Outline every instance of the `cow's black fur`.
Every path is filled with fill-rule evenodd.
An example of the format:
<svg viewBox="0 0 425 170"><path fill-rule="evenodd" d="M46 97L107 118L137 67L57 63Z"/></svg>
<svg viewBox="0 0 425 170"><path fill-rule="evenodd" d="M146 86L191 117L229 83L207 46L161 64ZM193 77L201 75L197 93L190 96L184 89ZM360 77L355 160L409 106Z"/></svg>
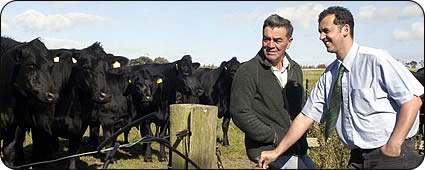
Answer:
<svg viewBox="0 0 425 170"><path fill-rule="evenodd" d="M4 138L2 149L6 165L15 165L23 163L24 159L23 146L23 142L25 138L25 129L34 127L39 128L44 128L47 133L51 133L51 119L48 118L54 113L53 103L57 102L58 94L55 90L53 81L50 74L53 66L53 62L48 56L48 51L44 44L37 38L29 42L17 42L12 39L1 37L1 46L0 89L0 112L2 120L1 123L1 138Z"/></svg>
<svg viewBox="0 0 425 170"><path fill-rule="evenodd" d="M223 146L229 146L228 136L227 132L228 132L229 125L231 118L231 114L229 113L230 99L230 94L231 84L233 80L234 75L241 64L236 57L234 57L228 61L223 61L219 67L215 69L205 68L200 68L194 72L194 76L200 81L205 92L200 98L200 103L208 105L214 105L218 106L218 117L223 119L222 127L223 133Z"/></svg>

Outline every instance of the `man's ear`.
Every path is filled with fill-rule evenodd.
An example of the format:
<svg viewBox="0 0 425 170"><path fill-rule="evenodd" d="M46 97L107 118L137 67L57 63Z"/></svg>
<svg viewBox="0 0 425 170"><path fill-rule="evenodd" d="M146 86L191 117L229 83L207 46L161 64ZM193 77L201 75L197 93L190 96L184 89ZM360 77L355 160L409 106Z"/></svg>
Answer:
<svg viewBox="0 0 425 170"><path fill-rule="evenodd" d="M343 32L343 36L346 37L346 36L350 35L351 30L350 29L349 25L347 24L345 24L342 28L341 32L342 31Z"/></svg>
<svg viewBox="0 0 425 170"><path fill-rule="evenodd" d="M289 37L287 48L288 50L290 48L293 38L292 36L290 39Z"/></svg>

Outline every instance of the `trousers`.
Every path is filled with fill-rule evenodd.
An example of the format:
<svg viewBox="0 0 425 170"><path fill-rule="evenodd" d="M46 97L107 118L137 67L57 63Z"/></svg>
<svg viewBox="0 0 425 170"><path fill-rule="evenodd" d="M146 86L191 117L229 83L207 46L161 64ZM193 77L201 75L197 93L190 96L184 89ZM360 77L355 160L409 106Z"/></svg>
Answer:
<svg viewBox="0 0 425 170"><path fill-rule="evenodd" d="M310 157L306 154L301 156L296 155L292 156L281 156L279 157L274 161L269 164L269 169L317 169L314 163Z"/></svg>
<svg viewBox="0 0 425 170"><path fill-rule="evenodd" d="M412 169L417 167L421 164L423 160L423 156L419 155L415 149L415 145L413 139L411 138L405 140L401 147L401 152L400 156L396 157L391 157L383 154L380 147L372 149L352 149L350 153L350 159L347 166L347 169Z"/></svg>

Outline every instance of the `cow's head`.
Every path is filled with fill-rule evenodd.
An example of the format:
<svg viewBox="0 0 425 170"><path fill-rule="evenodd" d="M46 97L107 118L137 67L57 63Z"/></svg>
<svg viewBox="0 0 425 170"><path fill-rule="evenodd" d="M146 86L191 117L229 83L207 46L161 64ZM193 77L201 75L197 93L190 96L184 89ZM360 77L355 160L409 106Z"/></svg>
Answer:
<svg viewBox="0 0 425 170"><path fill-rule="evenodd" d="M55 85L55 89L60 92L69 82L73 67L77 65L78 64L74 63L77 59L73 58L73 53L71 50L65 49L56 49L54 50L49 50L50 56L49 54L50 60L54 61L53 62L53 67L51 71L51 74Z"/></svg>
<svg viewBox="0 0 425 170"><path fill-rule="evenodd" d="M77 86L82 93L86 95L92 100L99 103L106 103L111 101L111 96L108 92L107 87L105 76L105 72L110 68L107 55L104 51L100 45L101 44L97 42L89 47L82 50L75 50L73 51L75 62L78 64L74 68L76 74L74 78Z"/></svg>
<svg viewBox="0 0 425 170"><path fill-rule="evenodd" d="M192 63L192 60L190 55L184 55L180 60L176 61L176 69L178 73L178 76L187 77L187 76L191 76L194 70L195 70L201 65L198 63Z"/></svg>
<svg viewBox="0 0 425 170"><path fill-rule="evenodd" d="M204 89L203 89L201 84L197 78L192 76L187 76L189 77L185 77L183 82L184 82L184 89L179 91L183 93L183 94L192 96L199 97L203 95L204 93Z"/></svg>
<svg viewBox="0 0 425 170"><path fill-rule="evenodd" d="M198 63L192 63L192 60L190 55L185 55L179 60L175 62L177 72L175 86L177 90L186 95L194 95L196 96L204 91L201 86L201 85L197 79L193 78L192 79L192 75L193 71L199 68L200 64Z"/></svg>
<svg viewBox="0 0 425 170"><path fill-rule="evenodd" d="M38 39L34 39L34 40L17 46L11 50L8 51L6 55L11 55L15 65L13 72L13 78L12 83L20 93L22 95L26 97L33 97L42 102L47 103L53 103L57 102L58 94L54 87L54 84L50 72L53 66L53 62L48 55L48 51L44 44Z"/></svg>
<svg viewBox="0 0 425 170"><path fill-rule="evenodd" d="M419 69L415 72L412 72L412 73L417 80L423 85L424 85L424 79L425 81L424 74L424 67L423 67ZM420 113L425 113L425 99L424 95L421 95L420 97L421 99L423 104L422 104L420 109ZM423 119L423 116L421 116L421 119Z"/></svg>
<svg viewBox="0 0 425 170"><path fill-rule="evenodd" d="M125 96L131 95L133 99L133 103L134 102L138 104L146 105L152 102L153 102L154 94L158 89L162 87L163 82L163 76L160 75L156 76L152 76L148 70L144 69L140 70L138 70L131 73L130 74L129 79L129 83L128 87L125 92L124 95Z"/></svg>
<svg viewBox="0 0 425 170"><path fill-rule="evenodd" d="M234 76L236 72L240 66L242 64L236 59L238 58L234 57L232 59L226 62L227 61L222 62L220 66L221 67L223 68L224 77L229 80L232 81Z"/></svg>

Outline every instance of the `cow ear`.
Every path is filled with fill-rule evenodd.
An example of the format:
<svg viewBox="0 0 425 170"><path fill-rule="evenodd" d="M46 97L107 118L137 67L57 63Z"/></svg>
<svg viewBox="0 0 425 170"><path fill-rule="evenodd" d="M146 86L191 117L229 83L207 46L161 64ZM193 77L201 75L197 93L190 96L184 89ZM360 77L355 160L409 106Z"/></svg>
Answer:
<svg viewBox="0 0 425 170"><path fill-rule="evenodd" d="M133 83L130 83L131 81L131 79L129 79L129 84L127 86L123 94L123 96L127 96L130 95L131 91L131 90L133 87Z"/></svg>
<svg viewBox="0 0 425 170"><path fill-rule="evenodd" d="M73 51L72 54L73 54L72 57L72 63L74 64L78 63L79 58L80 60L81 53L77 51Z"/></svg>
<svg viewBox="0 0 425 170"><path fill-rule="evenodd" d="M53 59L54 64L55 63L59 63L60 61L60 57L59 56L55 56Z"/></svg>
<svg viewBox="0 0 425 170"><path fill-rule="evenodd" d="M30 43L39 49L46 49L47 51L47 49L43 42L40 41L39 38L37 38L29 42Z"/></svg>
<svg viewBox="0 0 425 170"><path fill-rule="evenodd" d="M223 61L220 65L220 67L225 67L225 69L227 69L225 65L228 63L225 61Z"/></svg>
<svg viewBox="0 0 425 170"><path fill-rule="evenodd" d="M113 68L123 67L127 65L128 65L129 61L129 59L125 57L120 56L116 56L112 54L107 54L109 62L112 64Z"/></svg>
<svg viewBox="0 0 425 170"><path fill-rule="evenodd" d="M134 82L133 81L135 76L132 74L131 74L127 76L128 82L128 84L123 94L123 96L127 96L130 95L131 91L131 90L134 86Z"/></svg>
<svg viewBox="0 0 425 170"><path fill-rule="evenodd" d="M112 67L115 68L120 68L121 67L121 63L117 61L115 61L114 63L113 61Z"/></svg>
<svg viewBox="0 0 425 170"><path fill-rule="evenodd" d="M192 66L194 70L198 69L200 67L200 63L194 62L196 63L192 63Z"/></svg>
<svg viewBox="0 0 425 170"><path fill-rule="evenodd" d="M155 75L154 77L153 75L153 80L158 84L162 84L164 82L163 78L164 79L162 75Z"/></svg>
<svg viewBox="0 0 425 170"><path fill-rule="evenodd" d="M129 62L129 59L125 57L119 56L114 56L114 59L120 63L121 67L127 66Z"/></svg>

